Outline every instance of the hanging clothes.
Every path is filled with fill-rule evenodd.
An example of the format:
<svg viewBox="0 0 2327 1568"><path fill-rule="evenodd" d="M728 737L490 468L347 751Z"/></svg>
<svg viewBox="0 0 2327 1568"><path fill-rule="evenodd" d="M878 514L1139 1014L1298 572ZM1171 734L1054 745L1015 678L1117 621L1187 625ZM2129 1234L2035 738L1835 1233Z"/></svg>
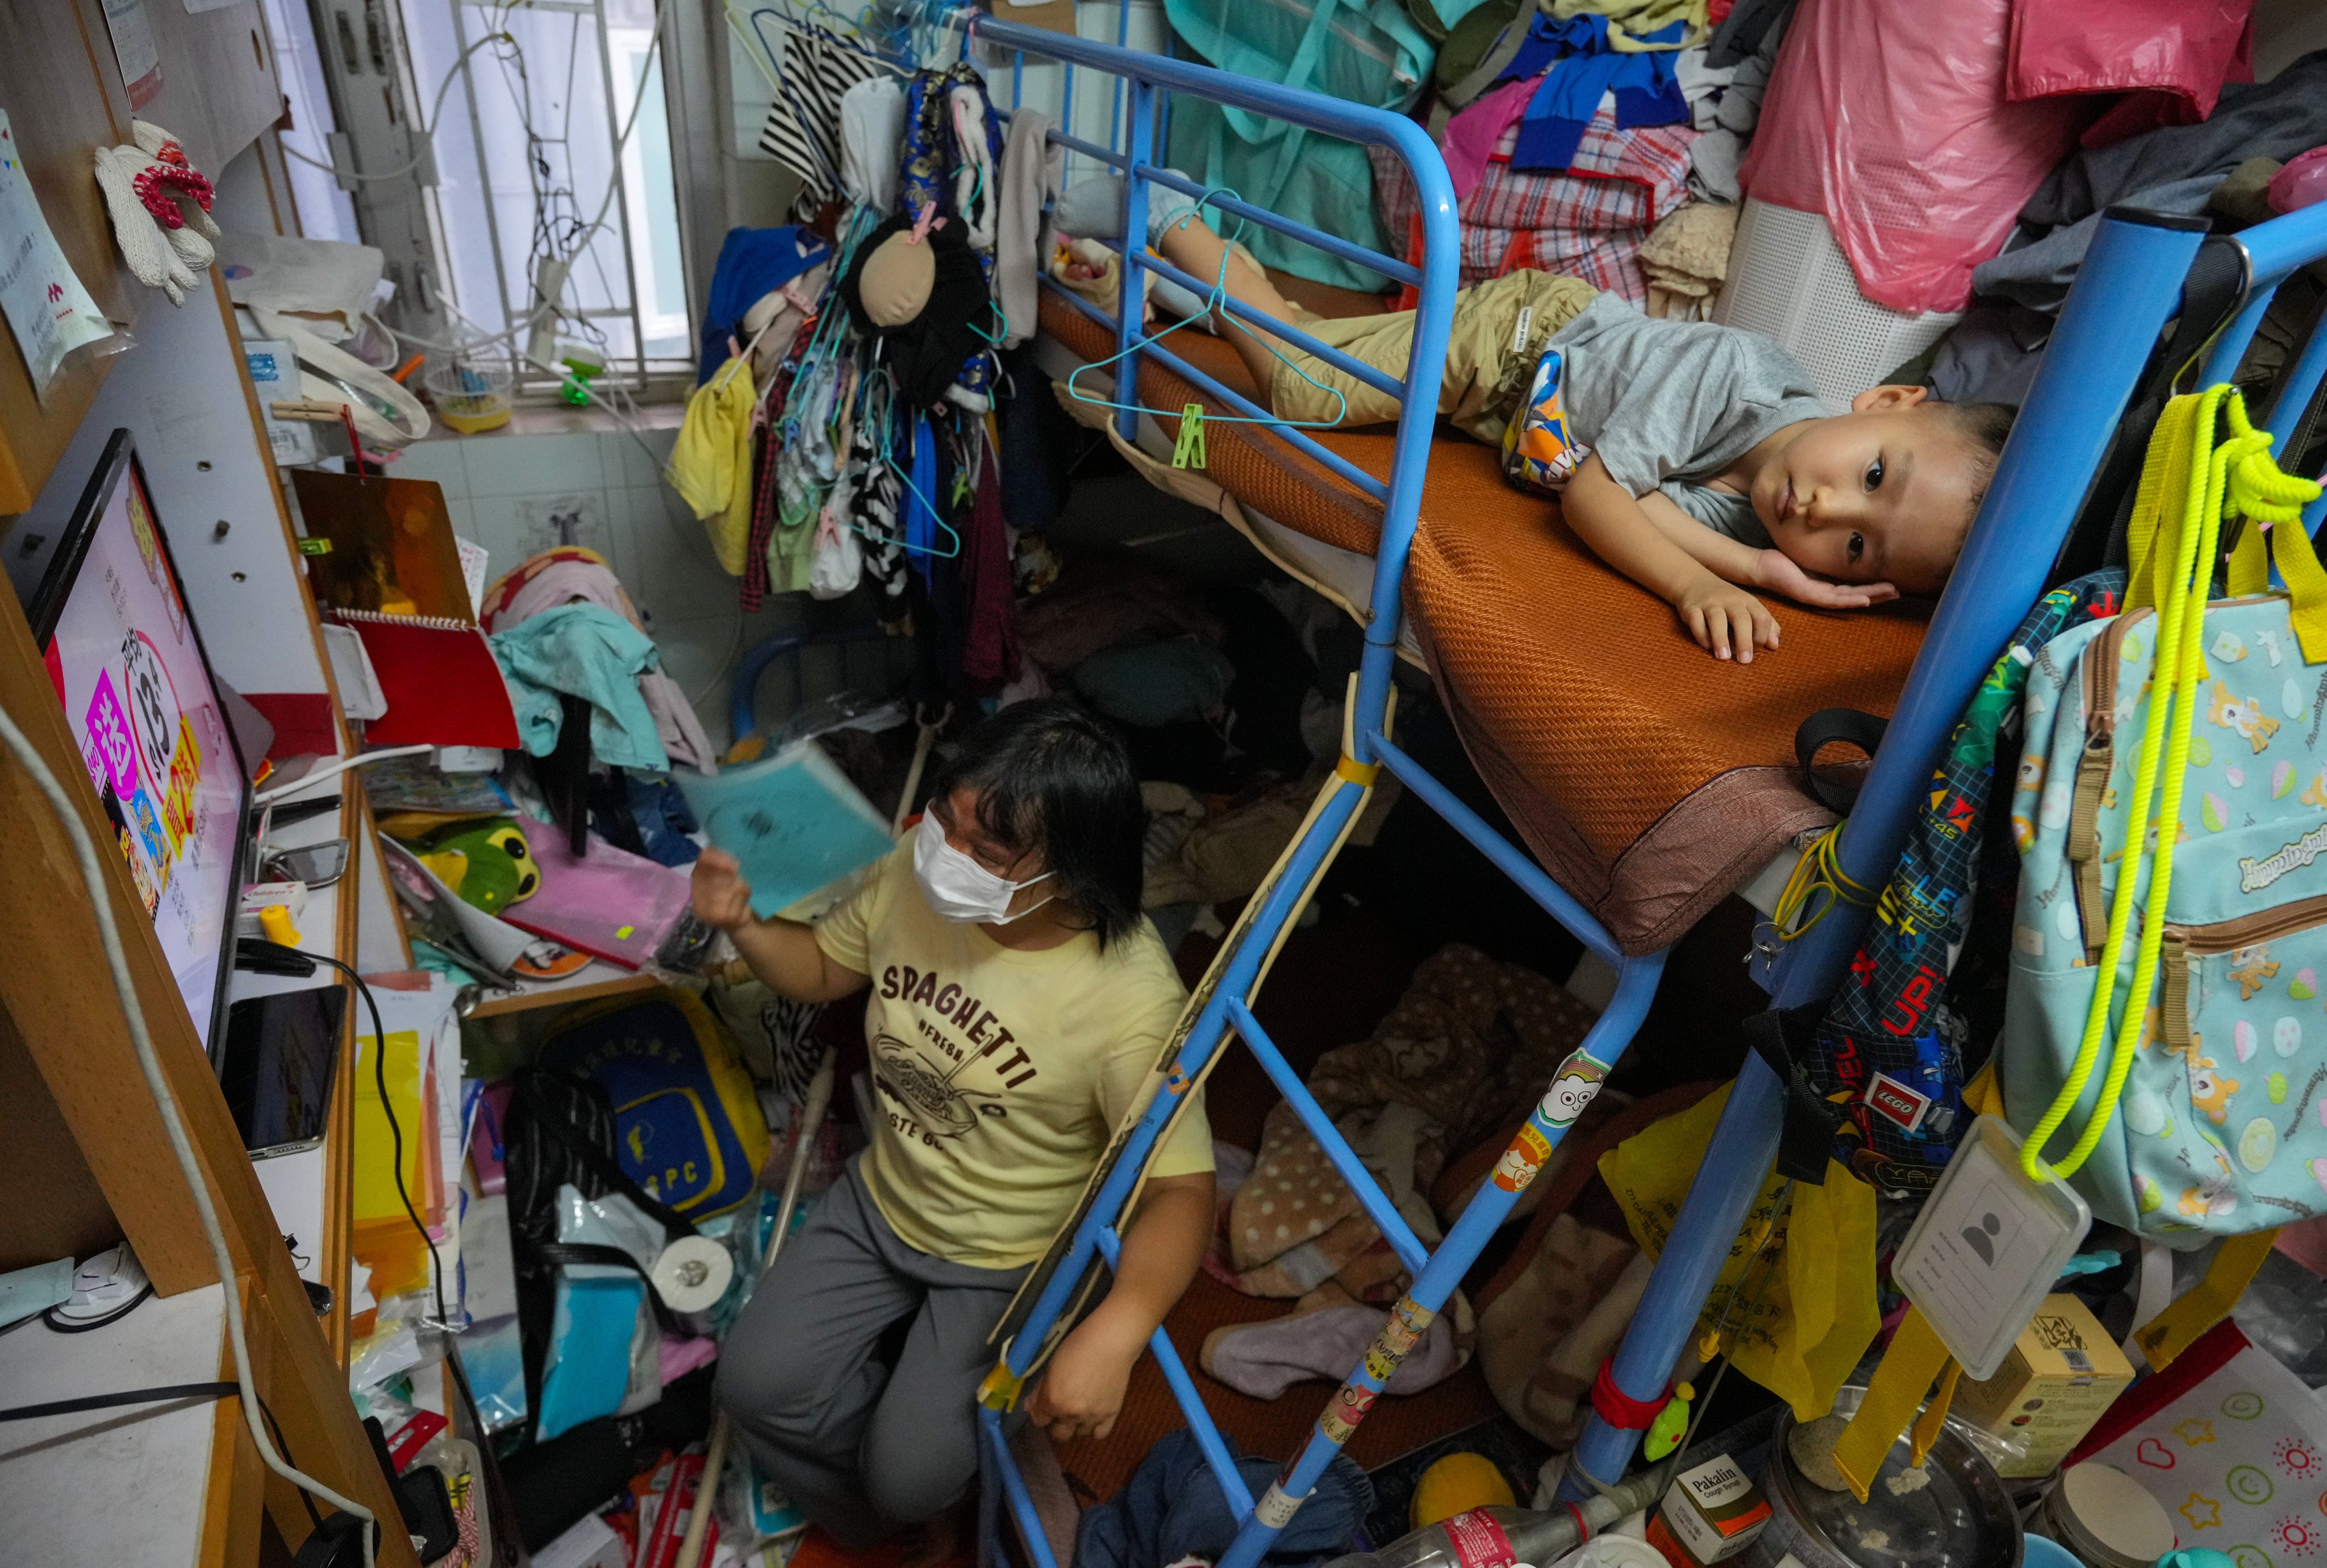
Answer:
<svg viewBox="0 0 2327 1568"><path fill-rule="evenodd" d="M802 181L791 210L802 221L813 220L827 203L842 198L841 103L847 91L861 82L894 72L895 68L871 53L803 30L785 29L780 49L781 86L762 126L758 147Z"/></svg>
<svg viewBox="0 0 2327 1568"><path fill-rule="evenodd" d="M1035 335L1040 294L1038 274L1048 249L1046 201L1060 195L1063 178L1064 148L1047 140L1054 123L1040 110L1023 107L1012 117L1001 168L1001 204L995 262L995 294L1006 322L1003 347L1014 349Z"/></svg>
<svg viewBox="0 0 2327 1568"><path fill-rule="evenodd" d="M899 194L899 173L906 113L904 87L895 79L882 74L851 87L841 98L841 182L847 194L883 218L895 211Z"/></svg>
<svg viewBox="0 0 2327 1568"><path fill-rule="evenodd" d="M723 571L739 577L744 571L752 499L752 427L757 397L748 364L736 359L692 395L663 476L706 527Z"/></svg>
<svg viewBox="0 0 2327 1568"><path fill-rule="evenodd" d="M939 520L936 501L939 488L938 443L927 414L916 415L911 432L911 475L902 499L904 543L910 554L911 565L926 587L931 583L939 536Z"/></svg>
<svg viewBox="0 0 2327 1568"><path fill-rule="evenodd" d="M966 631L962 665L965 676L980 685L1001 686L1017 680L1023 671L1006 526L1003 516L997 448L990 449L979 470L975 497L963 537L963 579Z"/></svg>
<svg viewBox="0 0 2327 1568"><path fill-rule="evenodd" d="M743 575L738 590L738 606L745 614L760 610L770 593L782 591L771 583L768 554L777 514L776 494L777 443L775 431L764 421L756 426L752 436L752 508Z"/></svg>
<svg viewBox="0 0 2327 1568"><path fill-rule="evenodd" d="M826 260L828 251L821 238L797 225L766 229L735 228L728 230L715 265L702 326L697 385L704 385L731 355L730 339L742 336L743 318L756 301L813 271Z"/></svg>
<svg viewBox="0 0 2327 1568"><path fill-rule="evenodd" d="M883 457L883 447L890 435L889 412L868 398L861 410L850 443L847 471L851 478L847 520L864 542L863 570L879 587L879 618L894 626L910 616L907 591L910 574L898 513L903 484Z"/></svg>

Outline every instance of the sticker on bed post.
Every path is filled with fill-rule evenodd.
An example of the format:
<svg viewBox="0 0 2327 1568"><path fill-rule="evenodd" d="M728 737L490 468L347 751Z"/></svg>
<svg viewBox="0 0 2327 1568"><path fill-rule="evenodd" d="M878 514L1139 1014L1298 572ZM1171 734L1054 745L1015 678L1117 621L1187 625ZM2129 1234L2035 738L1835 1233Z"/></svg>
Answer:
<svg viewBox="0 0 2327 1568"><path fill-rule="evenodd" d="M1409 1295L1400 1297L1360 1367L1346 1380L1318 1420L1318 1429L1334 1446L1344 1446L1369 1411L1385 1385L1437 1314L1434 1310L1423 1307Z"/></svg>
<svg viewBox="0 0 2327 1568"><path fill-rule="evenodd" d="M1551 1143L1530 1122L1522 1124L1511 1144L1505 1150L1492 1174L1493 1184L1500 1190L1516 1195L1524 1191L1536 1177L1551 1152Z"/></svg>
<svg viewBox="0 0 2327 1568"><path fill-rule="evenodd" d="M1254 1519L1272 1531L1281 1531L1289 1525L1306 1498L1288 1496L1284 1487L1284 1476L1279 1476L1254 1505Z"/></svg>
<svg viewBox="0 0 2327 1568"><path fill-rule="evenodd" d="M1548 1130L1562 1132L1573 1124L1598 1093L1610 1070L1610 1066L1579 1047L1562 1062L1537 1110Z"/></svg>

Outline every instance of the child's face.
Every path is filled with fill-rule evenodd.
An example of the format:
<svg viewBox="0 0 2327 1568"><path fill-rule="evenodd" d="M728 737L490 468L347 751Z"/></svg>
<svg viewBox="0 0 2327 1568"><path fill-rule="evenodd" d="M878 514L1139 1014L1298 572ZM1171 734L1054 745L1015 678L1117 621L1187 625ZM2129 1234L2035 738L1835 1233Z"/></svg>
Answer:
<svg viewBox="0 0 2327 1568"><path fill-rule="evenodd" d="M1925 402L1927 388L1888 386L1860 394L1850 414L1810 421L1754 476L1750 499L1778 549L1806 570L1847 583L1890 583L1907 593L1935 593L1944 584L1964 536L1977 466L1969 442Z"/></svg>

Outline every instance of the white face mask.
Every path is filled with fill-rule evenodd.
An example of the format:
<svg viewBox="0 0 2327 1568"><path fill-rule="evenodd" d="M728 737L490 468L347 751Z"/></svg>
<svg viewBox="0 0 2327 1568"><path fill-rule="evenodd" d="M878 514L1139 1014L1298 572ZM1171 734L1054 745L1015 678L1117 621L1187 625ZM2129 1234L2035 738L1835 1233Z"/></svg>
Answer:
<svg viewBox="0 0 2327 1568"><path fill-rule="evenodd" d="M928 903L942 919L961 923L1008 924L1052 901L1047 898L1014 916L1009 910L1013 898L1020 891L1049 878L1050 873L1014 883L986 869L969 854L952 846L933 813L924 816L917 831L914 856L915 877Z"/></svg>

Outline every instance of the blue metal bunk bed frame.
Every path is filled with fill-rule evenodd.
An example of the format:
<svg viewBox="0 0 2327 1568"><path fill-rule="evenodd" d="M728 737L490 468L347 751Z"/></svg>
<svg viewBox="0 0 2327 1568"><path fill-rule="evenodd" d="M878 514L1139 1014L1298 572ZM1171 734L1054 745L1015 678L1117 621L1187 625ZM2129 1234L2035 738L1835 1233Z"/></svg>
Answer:
<svg viewBox="0 0 2327 1568"><path fill-rule="evenodd" d="M1573 897L1388 739L1404 573L1417 521L1457 279L1457 211L1443 158L1418 125L1402 117L1203 67L980 16L969 24L976 41L1010 54L1014 89L1029 53L1066 62L1070 124L1075 66L1117 78L1114 149L1053 130L1050 139L1126 175L1126 235L1145 236L1150 184L1202 200L1208 194L1155 163L1168 94L1184 94L1391 151L1406 163L1421 197L1422 260L1417 267L1222 195L1210 204L1419 288L1412 350L1402 385L1296 331L1231 303L1237 316L1402 399L1388 482L1363 472L1144 336L1137 313L1104 313L1044 277L1044 285L1114 332L1117 387L1135 388L1136 359L1147 355L1319 462L1384 507L1364 647L1339 775L1220 967L1165 1084L1192 1083L1231 1032L1244 1040L1363 1204L1413 1279L1370 1350L1328 1404L1304 1446L1256 1500L1164 1330L1150 1346L1240 1526L1219 1568L1252 1568L1296 1510L1640 1025L1662 973L1665 952L1629 956ZM1617 974L1612 999L1505 1154L1523 1173L1516 1183L1485 1182L1434 1252L1425 1249L1322 1111L1250 1012L1257 978L1382 769L1443 817ZM1857 886L1878 887L1887 879L1951 728L2026 609L2038 597L2204 238L2204 222L2113 209L2098 230L1837 847L1841 869ZM1782 1087L1759 1057L1749 1054L1610 1375L1628 1400L1659 1402L1723 1263L1776 1157ZM1124 1209L1178 1096L1159 1092L1125 1143L992 1380L1014 1395L1094 1256L1115 1265ZM2246 304L2208 351L2201 386L2229 378L2281 281L2327 251L2327 203L2245 232ZM1780 1009L1831 996L1864 931L1870 910L1845 902L1779 952L1763 982ZM981 1560L996 1563L1005 1505L1037 1568L1058 1568L1005 1436L1002 1410L985 1405ZM1574 1502L1621 1478L1640 1434L1593 1414L1575 1450L1560 1498ZM2319 331L2285 375L2266 422L2282 450L2327 369L2327 331ZM1122 298L1141 298L1141 268L1208 296L1211 285L1125 243ZM1135 440L1137 413L1120 409L1117 429ZM2316 530L2326 499L2304 519Z"/></svg>

